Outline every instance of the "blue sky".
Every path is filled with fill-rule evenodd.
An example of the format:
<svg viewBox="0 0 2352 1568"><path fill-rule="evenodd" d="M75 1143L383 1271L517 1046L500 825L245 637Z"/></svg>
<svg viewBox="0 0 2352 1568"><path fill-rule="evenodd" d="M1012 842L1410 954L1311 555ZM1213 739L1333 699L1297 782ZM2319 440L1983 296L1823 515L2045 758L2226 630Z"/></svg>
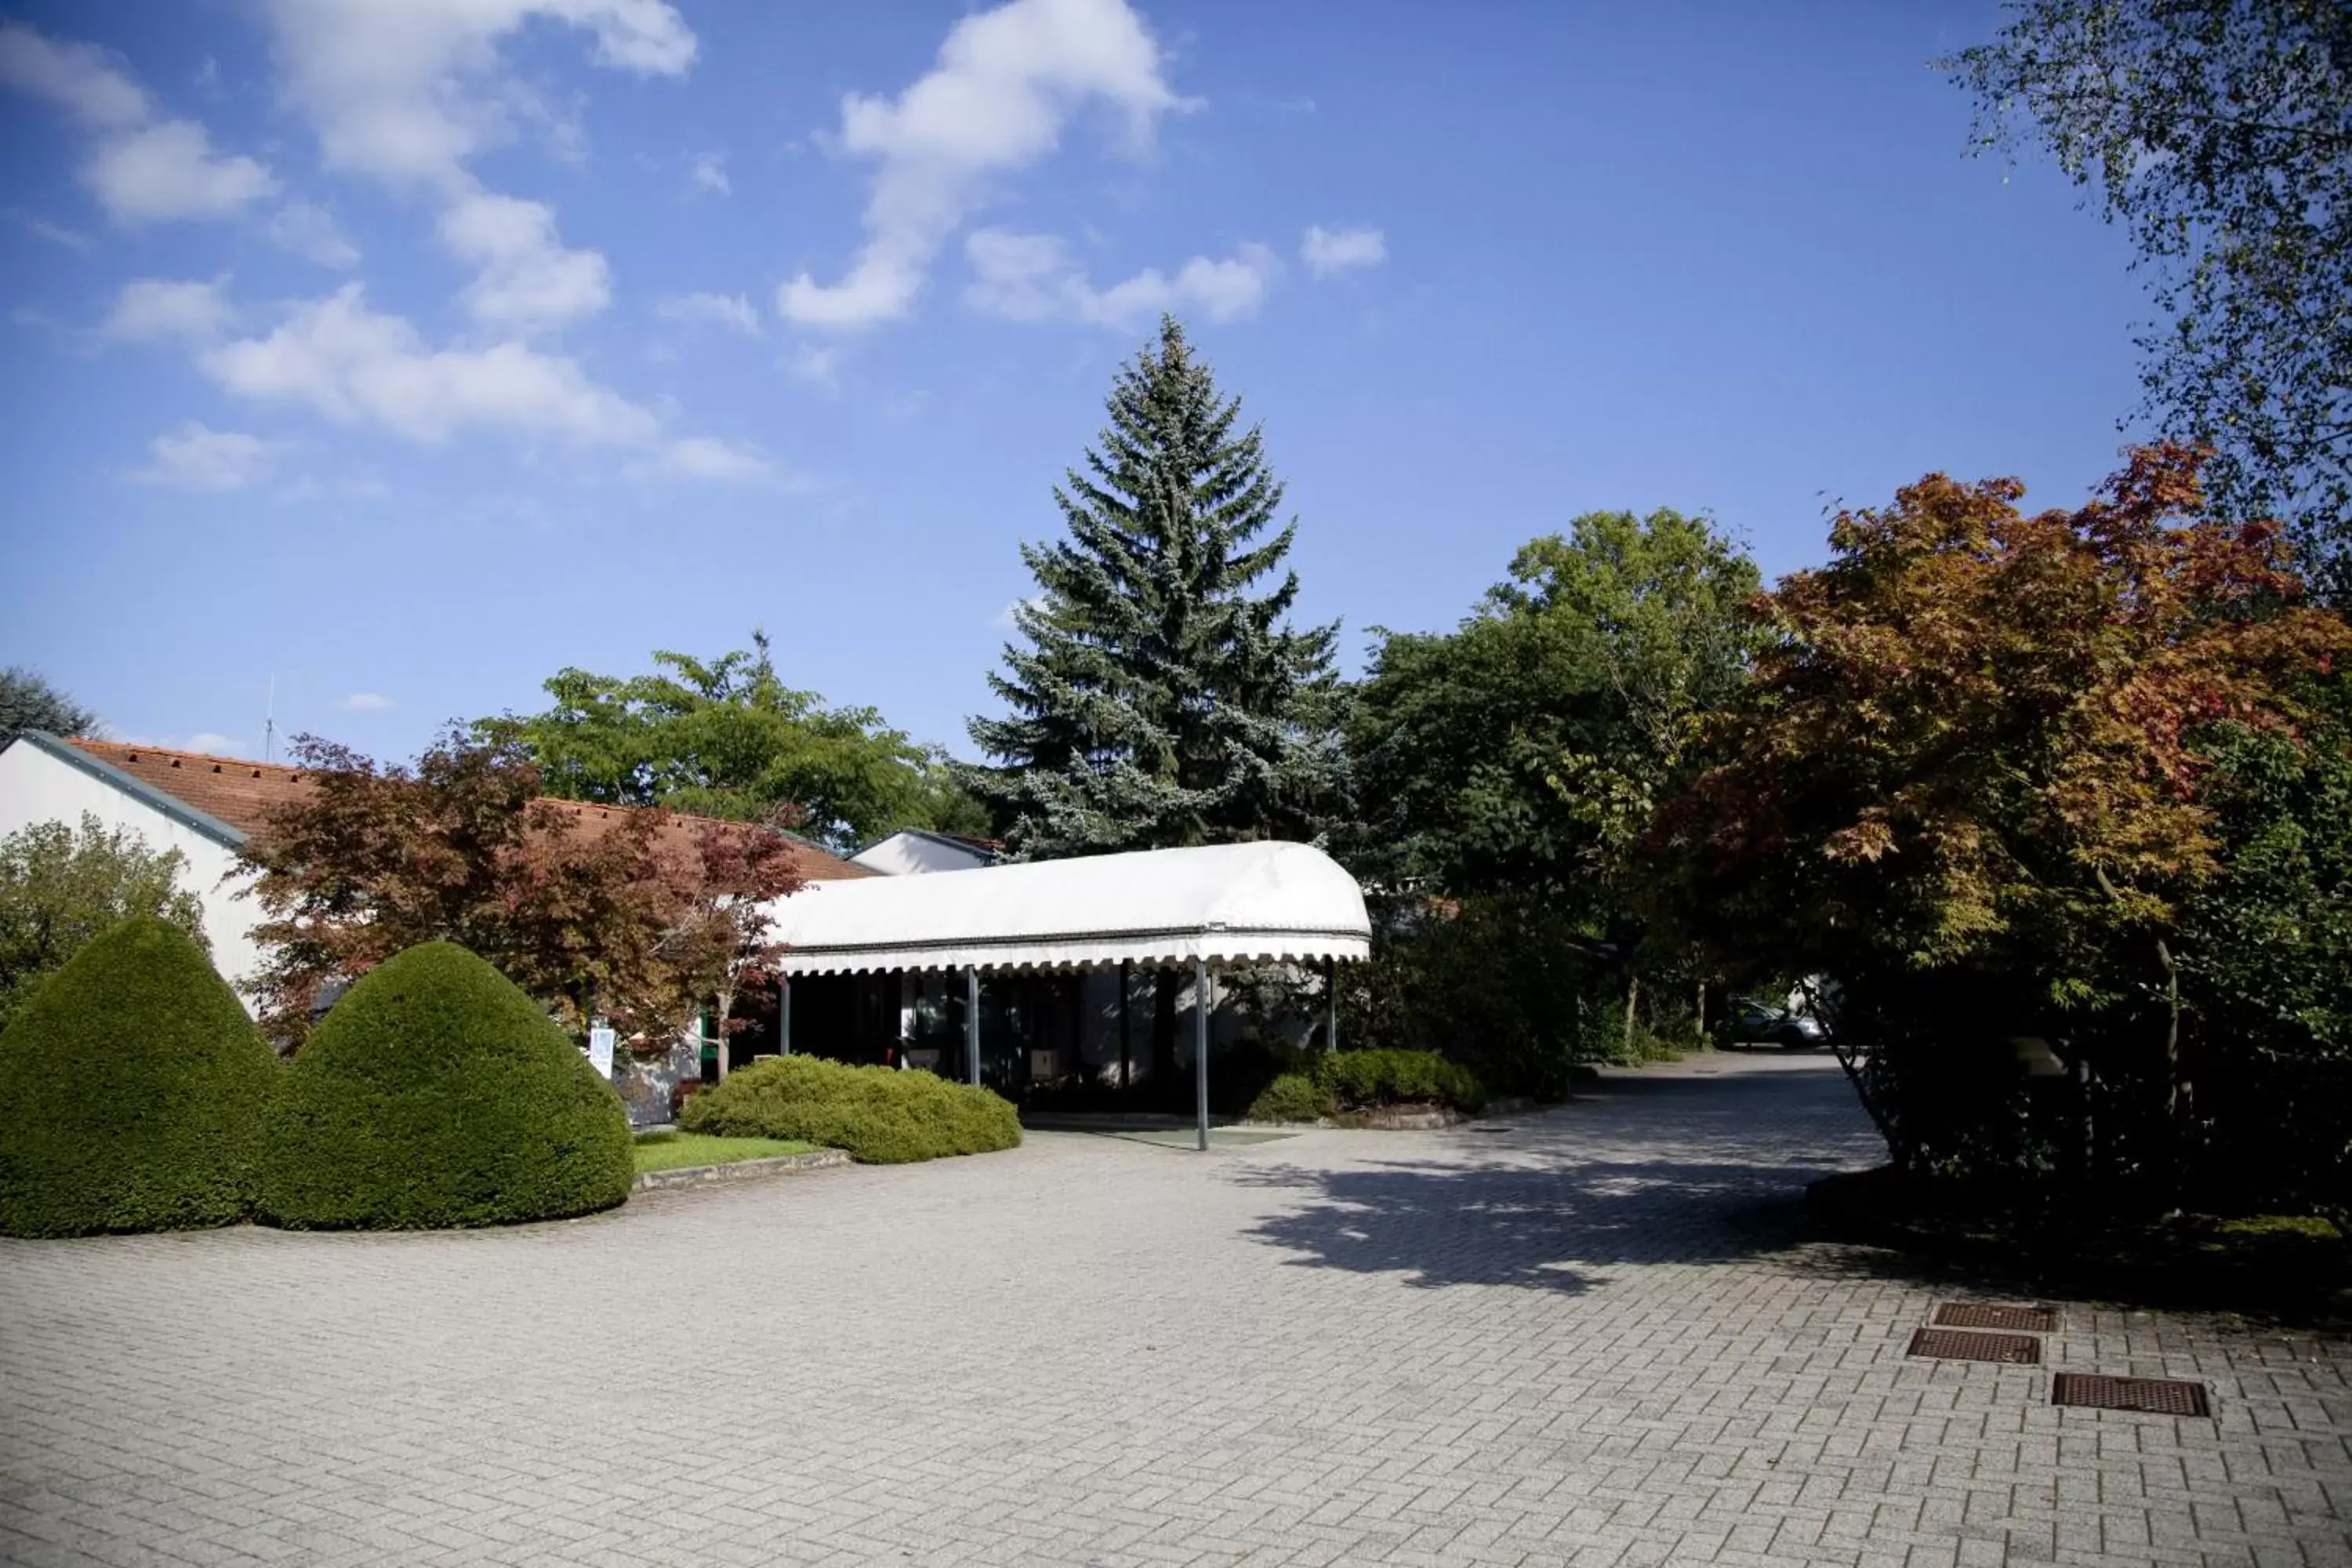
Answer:
<svg viewBox="0 0 2352 1568"><path fill-rule="evenodd" d="M788 679L960 750L1025 581L1015 546L1057 529L1048 490L1095 433L1109 374L1171 308L1265 428L1296 516L1304 614L1343 620L1351 667L1370 628L1451 626L1527 540L1593 508L1706 510L1747 537L1769 575L1820 560L1827 504L1877 501L1927 470L2023 476L2041 502L2072 502L2115 465L2144 307L2122 246L2051 169L1965 157L1969 104L1926 62L1996 27L1992 4L1125 5L1117 0L828 6L615 0L84 0L15 9L0 39L0 275L7 299L0 663L33 663L128 736L255 753L273 675L278 725L409 755L444 719L531 708L559 667L635 672L656 647L715 654L766 627Z"/></svg>

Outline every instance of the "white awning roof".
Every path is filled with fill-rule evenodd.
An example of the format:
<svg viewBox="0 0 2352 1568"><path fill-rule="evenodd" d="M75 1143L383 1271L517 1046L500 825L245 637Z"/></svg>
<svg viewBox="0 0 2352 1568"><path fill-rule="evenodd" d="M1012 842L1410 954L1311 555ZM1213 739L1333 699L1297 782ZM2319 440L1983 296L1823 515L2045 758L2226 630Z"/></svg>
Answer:
<svg viewBox="0 0 2352 1568"><path fill-rule="evenodd" d="M1295 842L1262 841L983 868L946 876L887 877L814 883L769 905L775 939L788 945L780 965L787 975L898 970L1094 967L1130 961L1142 964L1365 959L1370 929L1360 890L1352 878L1318 848Z"/></svg>

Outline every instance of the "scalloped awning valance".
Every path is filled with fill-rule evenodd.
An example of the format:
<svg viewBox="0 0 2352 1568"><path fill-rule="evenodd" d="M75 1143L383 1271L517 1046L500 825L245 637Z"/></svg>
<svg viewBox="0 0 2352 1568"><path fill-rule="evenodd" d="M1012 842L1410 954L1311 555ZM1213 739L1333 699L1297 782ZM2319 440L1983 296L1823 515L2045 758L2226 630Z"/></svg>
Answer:
<svg viewBox="0 0 2352 1568"><path fill-rule="evenodd" d="M769 906L776 938L788 946L780 965L790 975L906 970L1094 968L1130 961L1143 966L1362 960L1369 954L1370 926L1360 889L1349 875L1318 848L1292 842L1261 841L1009 865L959 871L814 883Z"/></svg>

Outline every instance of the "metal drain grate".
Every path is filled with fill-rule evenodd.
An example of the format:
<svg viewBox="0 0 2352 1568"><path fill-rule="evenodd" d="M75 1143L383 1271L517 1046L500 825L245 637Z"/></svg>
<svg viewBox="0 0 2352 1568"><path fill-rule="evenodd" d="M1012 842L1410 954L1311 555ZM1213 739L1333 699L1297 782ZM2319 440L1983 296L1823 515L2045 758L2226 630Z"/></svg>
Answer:
<svg viewBox="0 0 2352 1568"><path fill-rule="evenodd" d="M2202 1417L2211 1415L2206 1388L2192 1381L2133 1378L2074 1373L2058 1373L2053 1379L2053 1405Z"/></svg>
<svg viewBox="0 0 2352 1568"><path fill-rule="evenodd" d="M2032 1333L2053 1332L2058 1325L2055 1312L2047 1308L1972 1303L1946 1303L1939 1305L1932 1320L1936 1325L1946 1328L2001 1331Z"/></svg>
<svg viewBox="0 0 2352 1568"><path fill-rule="evenodd" d="M2013 1365L2039 1365L2041 1344L2037 1339L2021 1334L1960 1331L1948 1329L1922 1328L1915 1332L1906 1353L1915 1357L1978 1361Z"/></svg>

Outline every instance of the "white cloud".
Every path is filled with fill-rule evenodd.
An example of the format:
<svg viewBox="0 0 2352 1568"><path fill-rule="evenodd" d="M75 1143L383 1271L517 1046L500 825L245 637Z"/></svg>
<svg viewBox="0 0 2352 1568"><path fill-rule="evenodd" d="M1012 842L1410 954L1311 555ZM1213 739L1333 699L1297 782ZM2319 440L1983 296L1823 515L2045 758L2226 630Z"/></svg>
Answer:
<svg viewBox="0 0 2352 1568"><path fill-rule="evenodd" d="M992 620L991 625L998 628L1010 630L1018 629L1020 613L1024 609L1034 613L1043 612L1050 602L1047 595L1040 594L1008 602Z"/></svg>
<svg viewBox="0 0 2352 1568"><path fill-rule="evenodd" d="M472 188L465 161L506 136L516 98L496 80L500 39L535 19L571 24L595 34L597 63L643 75L681 75L695 58L697 41L677 12L661 0L268 0L268 8L286 96L317 128L325 163L393 183L432 185L454 195Z"/></svg>
<svg viewBox="0 0 2352 1568"><path fill-rule="evenodd" d="M91 237L86 233L47 221L34 215L13 210L9 216L27 231L38 237L64 247L87 252L93 243Z"/></svg>
<svg viewBox="0 0 2352 1568"><path fill-rule="evenodd" d="M1129 141L1145 146L1161 113L1186 106L1163 79L1158 46L1126 0L1012 0L995 9L963 18L948 33L932 68L895 100L851 94L844 101L838 145L845 154L874 159L879 164L864 218L867 240L845 279L822 285L804 273L779 287L778 310L802 326L851 330L906 315L939 248L986 198L992 179L1034 163L1056 148L1064 123L1083 106L1097 100L1125 115Z"/></svg>
<svg viewBox="0 0 2352 1568"><path fill-rule="evenodd" d="M250 401L301 406L339 424L375 427L427 446L477 430L636 452L631 474L724 480L778 478L766 458L711 437L670 435L658 414L597 384L571 358L510 341L479 348L434 348L405 318L372 310L360 283L350 283L328 296L296 303L268 334L211 342L197 348L196 364L226 392ZM383 493L373 481L353 481L338 489L348 499L373 499ZM296 481L288 499L309 500L322 492L312 481Z"/></svg>
<svg viewBox="0 0 2352 1568"><path fill-rule="evenodd" d="M838 347L806 344L797 344L785 363L785 366L795 378L820 387L830 393L837 393L841 354Z"/></svg>
<svg viewBox="0 0 2352 1568"><path fill-rule="evenodd" d="M348 695L339 700L335 705L341 710L353 712L371 712L386 710L393 707L392 700L381 694L373 692L359 692Z"/></svg>
<svg viewBox="0 0 2352 1568"><path fill-rule="evenodd" d="M656 306L656 314L663 320L682 323L709 323L726 327L747 335L759 336L761 327L757 311L743 295L724 295L712 292L697 292L663 299Z"/></svg>
<svg viewBox="0 0 2352 1568"><path fill-rule="evenodd" d="M227 217L276 193L279 184L266 167L249 157L215 155L204 127L190 120L170 120L131 132L104 139L83 169L83 178L115 221L131 224Z"/></svg>
<svg viewBox="0 0 2352 1568"><path fill-rule="evenodd" d="M602 310L610 300L610 272L604 257L596 251L566 248L557 237L552 210L541 203L477 191L460 198L443 214L438 231L452 253L481 268L465 296L469 311L478 321L526 330L555 326Z"/></svg>
<svg viewBox="0 0 2352 1568"><path fill-rule="evenodd" d="M1280 265L1263 245L1244 244L1230 259L1192 257L1171 276L1150 268L1106 289L1097 289L1067 257L1066 247L1054 237L982 228L969 237L965 247L975 276L966 293L967 301L982 311L1017 321L1065 320L1125 330L1163 312L1198 311L1219 322L1255 313Z"/></svg>
<svg viewBox="0 0 2352 1568"><path fill-rule="evenodd" d="M213 430L192 420L150 442L151 465L131 476L140 481L193 492L221 493L243 489L268 478L280 452L280 445L249 434Z"/></svg>
<svg viewBox="0 0 2352 1568"><path fill-rule="evenodd" d="M49 39L28 26L13 23L0 26L0 84L47 100L93 130L132 130L149 120L152 110L145 91L115 66L108 53L91 45Z"/></svg>
<svg viewBox="0 0 2352 1568"><path fill-rule="evenodd" d="M199 354L198 364L229 393L257 401L299 404L340 423L375 425L411 440L436 444L462 429L480 427L595 445L646 445L657 439L660 423L653 413L597 384L572 359L509 342L480 349L431 349L405 319L370 310L362 286L353 282L329 296L301 303L268 335L216 344Z"/></svg>
<svg viewBox="0 0 2352 1568"><path fill-rule="evenodd" d="M278 183L264 165L249 157L215 153L204 126L188 119L157 119L152 99L104 52L88 44L54 40L21 24L0 25L0 83L55 104L96 138L80 176L116 223L128 224L226 217L275 193Z"/></svg>
<svg viewBox="0 0 2352 1568"><path fill-rule="evenodd" d="M661 474L705 480L741 482L772 480L780 477L773 464L749 450L712 437L690 437L667 441L651 459L631 470L638 475Z"/></svg>
<svg viewBox="0 0 2352 1568"><path fill-rule="evenodd" d="M141 279L125 285L100 331L103 337L121 342L152 342L176 340L201 342L215 339L226 330L234 317L220 283L149 279Z"/></svg>
<svg viewBox="0 0 2352 1568"><path fill-rule="evenodd" d="M289 202L273 216L268 231L272 242L319 265L337 269L349 269L362 259L360 251L341 230L332 214L323 207L302 202Z"/></svg>
<svg viewBox="0 0 2352 1568"><path fill-rule="evenodd" d="M235 756L243 744L238 738L213 731L198 731L179 742L166 741L161 743L170 749L209 754Z"/></svg>
<svg viewBox="0 0 2352 1568"><path fill-rule="evenodd" d="M725 167L727 155L723 153L711 153L699 155L692 165L691 181L696 188L721 195L731 195L731 183Z"/></svg>
<svg viewBox="0 0 2352 1568"><path fill-rule="evenodd" d="M509 138L518 117L550 132L560 153L577 153L578 131L528 89L500 77L498 46L504 37L535 20L567 24L593 33L596 63L641 75L679 76L694 60L698 41L677 11L662 0L267 0L285 97L316 127L323 163L400 186L427 186L446 204L440 235L452 252L481 270L465 298L477 321L520 328L553 327L604 308L610 299L609 269L601 253L562 246L550 207L484 191L466 165L473 155Z"/></svg>
<svg viewBox="0 0 2352 1568"><path fill-rule="evenodd" d="M1319 279L1342 271L1376 265L1386 258L1384 237L1381 230L1365 227L1327 230L1318 226L1310 226L1304 234L1299 256L1312 276Z"/></svg>

